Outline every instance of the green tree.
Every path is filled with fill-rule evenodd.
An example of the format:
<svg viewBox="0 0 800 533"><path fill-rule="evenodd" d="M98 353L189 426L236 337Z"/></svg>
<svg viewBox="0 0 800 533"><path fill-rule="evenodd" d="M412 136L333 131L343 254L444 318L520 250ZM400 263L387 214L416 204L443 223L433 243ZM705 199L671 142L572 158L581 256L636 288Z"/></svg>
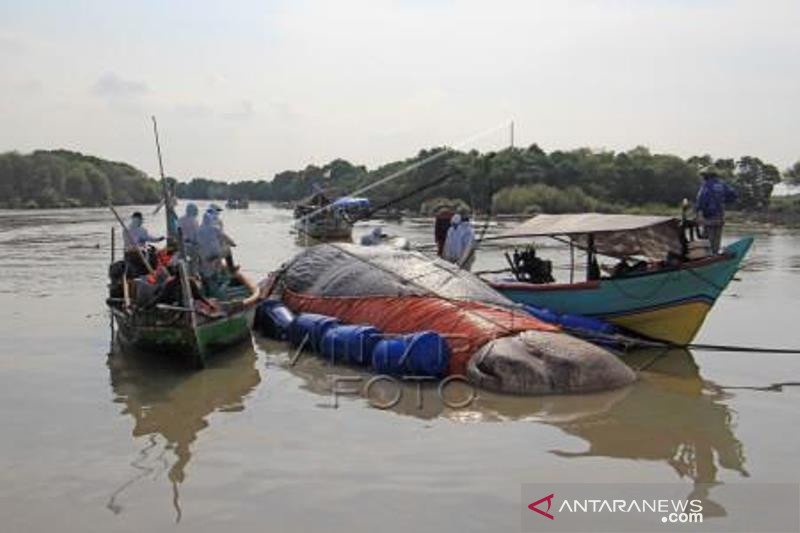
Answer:
<svg viewBox="0 0 800 533"><path fill-rule="evenodd" d="M745 210L752 211L765 210L768 206L774 185L780 182L781 178L780 173L775 165L767 164L755 157L744 156L735 163L732 181L739 195L739 205Z"/></svg>
<svg viewBox="0 0 800 533"><path fill-rule="evenodd" d="M792 165L792 166L785 170L783 177L786 182L793 185L800 185L800 159Z"/></svg>

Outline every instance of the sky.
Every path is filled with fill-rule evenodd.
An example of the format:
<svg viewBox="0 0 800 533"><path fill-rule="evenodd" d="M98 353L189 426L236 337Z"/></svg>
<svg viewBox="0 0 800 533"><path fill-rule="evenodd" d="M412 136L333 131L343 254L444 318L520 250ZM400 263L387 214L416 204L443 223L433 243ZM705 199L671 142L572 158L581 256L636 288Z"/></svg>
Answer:
<svg viewBox="0 0 800 533"><path fill-rule="evenodd" d="M514 120L516 146L537 143L546 150L580 148L626 150L642 144L655 152L685 156L708 153L718 157L758 156L783 168L800 159L800 2L796 0L525 0L410 0L176 1L0 0L0 151L64 148L131 163L154 176L158 171L149 116L158 116L167 173L181 179L202 176L231 180L247 178L270 179L275 173L342 158L371 167L414 155L420 148L445 145L461 148L501 149L509 144L509 121Z"/></svg>

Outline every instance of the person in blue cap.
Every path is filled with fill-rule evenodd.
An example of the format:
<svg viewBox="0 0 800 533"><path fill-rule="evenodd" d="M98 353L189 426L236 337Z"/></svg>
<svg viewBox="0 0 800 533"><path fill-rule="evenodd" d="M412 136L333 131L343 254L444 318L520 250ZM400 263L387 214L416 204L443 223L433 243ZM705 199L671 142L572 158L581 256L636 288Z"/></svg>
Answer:
<svg viewBox="0 0 800 533"><path fill-rule="evenodd" d="M735 189L721 179L721 173L716 166L711 165L702 168L699 173L703 180L696 199L695 208L698 224L702 225L709 242L712 254L719 253L723 228L725 219L725 205L735 201L738 196Z"/></svg>

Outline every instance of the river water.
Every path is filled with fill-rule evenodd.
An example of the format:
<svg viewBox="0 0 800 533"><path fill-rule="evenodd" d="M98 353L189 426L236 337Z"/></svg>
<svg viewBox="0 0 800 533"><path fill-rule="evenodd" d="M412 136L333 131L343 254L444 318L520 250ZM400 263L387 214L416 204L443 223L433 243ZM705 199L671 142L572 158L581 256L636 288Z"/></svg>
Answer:
<svg viewBox="0 0 800 533"><path fill-rule="evenodd" d="M220 356L204 372L186 373L110 353L109 319L104 304L112 216L104 209L71 210L0 212L0 522L2 531L221 531L414 531L519 531L521 484L536 482L665 482L685 484L689 495L699 483L729 484L798 481L800 472L796 455L800 445L800 360L799 356L703 352L637 353L628 357L629 364L645 368L635 386L602 394L535 398L508 397L482 392L467 408L446 408L431 387L418 398L413 386L404 386L402 401L391 410L375 409L362 395L342 396L334 404L328 376L334 372L365 377L352 370L333 368L309 355L292 364L287 345L263 339ZM755 244L742 270L709 317L697 342L776 346L800 346L796 308L800 299L800 233L787 230L732 228L727 237L755 233ZM302 247L290 231L291 211L255 204L247 211L225 211L226 230L238 240L237 257L247 274L259 279ZM387 224L386 231L429 243L431 226L424 220ZM480 254L473 270L501 268L504 260L496 249ZM725 510L725 500L712 489L709 497ZM374 227L366 222L355 229L358 236ZM564 251L552 250L563 268Z"/></svg>

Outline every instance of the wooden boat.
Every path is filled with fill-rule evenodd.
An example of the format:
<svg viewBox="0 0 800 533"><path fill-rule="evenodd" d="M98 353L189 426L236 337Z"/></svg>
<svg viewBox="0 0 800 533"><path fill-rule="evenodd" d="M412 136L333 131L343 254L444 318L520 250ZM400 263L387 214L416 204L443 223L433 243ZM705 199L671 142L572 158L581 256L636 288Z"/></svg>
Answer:
<svg viewBox="0 0 800 533"><path fill-rule="evenodd" d="M327 241L348 240L352 239L352 231L355 221L363 218L369 209L369 202L364 198L358 198L342 197L331 200L326 192L319 191L299 203L295 208L294 214L295 220L294 228L300 237L308 237L318 241Z"/></svg>
<svg viewBox="0 0 800 533"><path fill-rule="evenodd" d="M160 354L166 357L174 358L192 368L203 368L209 358L215 353L250 339L254 307L245 303L252 293L250 289L243 286L229 289L225 299L215 301L223 311L217 315L194 311L189 308L162 304L141 308L132 303L125 305L124 301L109 299L109 307L117 327L117 339L123 348L130 347L139 351Z"/></svg>
<svg viewBox="0 0 800 533"><path fill-rule="evenodd" d="M249 209L249 200L246 198L229 198L226 203L226 208L231 209Z"/></svg>
<svg viewBox="0 0 800 533"><path fill-rule="evenodd" d="M504 233L499 238L552 237L587 252L587 279L581 282L559 283L534 283L519 275L514 279L490 279L489 284L514 301L557 312L599 318L645 337L679 344L690 343L696 335L713 305L737 272L753 241L752 237L743 238L726 247L721 254L697 253L704 246L686 234L686 225L676 218L623 215L583 214L579 215L539 215ZM607 275L600 274L596 261L597 254L628 261L635 257L639 262L635 268L625 268Z"/></svg>
<svg viewBox="0 0 800 533"><path fill-rule="evenodd" d="M137 246L128 252L129 256L120 261L115 261L115 245L112 230L112 244L108 306L118 330L117 337L122 347L130 346L139 351L154 352L180 360L192 368L203 368L208 358L214 353L233 345L250 339L254 307L259 297L258 288L238 272L211 297L205 294L202 302L194 298L195 291L204 292L202 279L189 274L191 259L184 248L174 209L174 193L164 176L155 119L153 119L162 182L163 206L166 213L169 257L160 262L148 257ZM111 209L124 231L129 231L119 215L111 205ZM131 254L138 268L132 268ZM166 284L172 282L171 290L166 290Z"/></svg>

